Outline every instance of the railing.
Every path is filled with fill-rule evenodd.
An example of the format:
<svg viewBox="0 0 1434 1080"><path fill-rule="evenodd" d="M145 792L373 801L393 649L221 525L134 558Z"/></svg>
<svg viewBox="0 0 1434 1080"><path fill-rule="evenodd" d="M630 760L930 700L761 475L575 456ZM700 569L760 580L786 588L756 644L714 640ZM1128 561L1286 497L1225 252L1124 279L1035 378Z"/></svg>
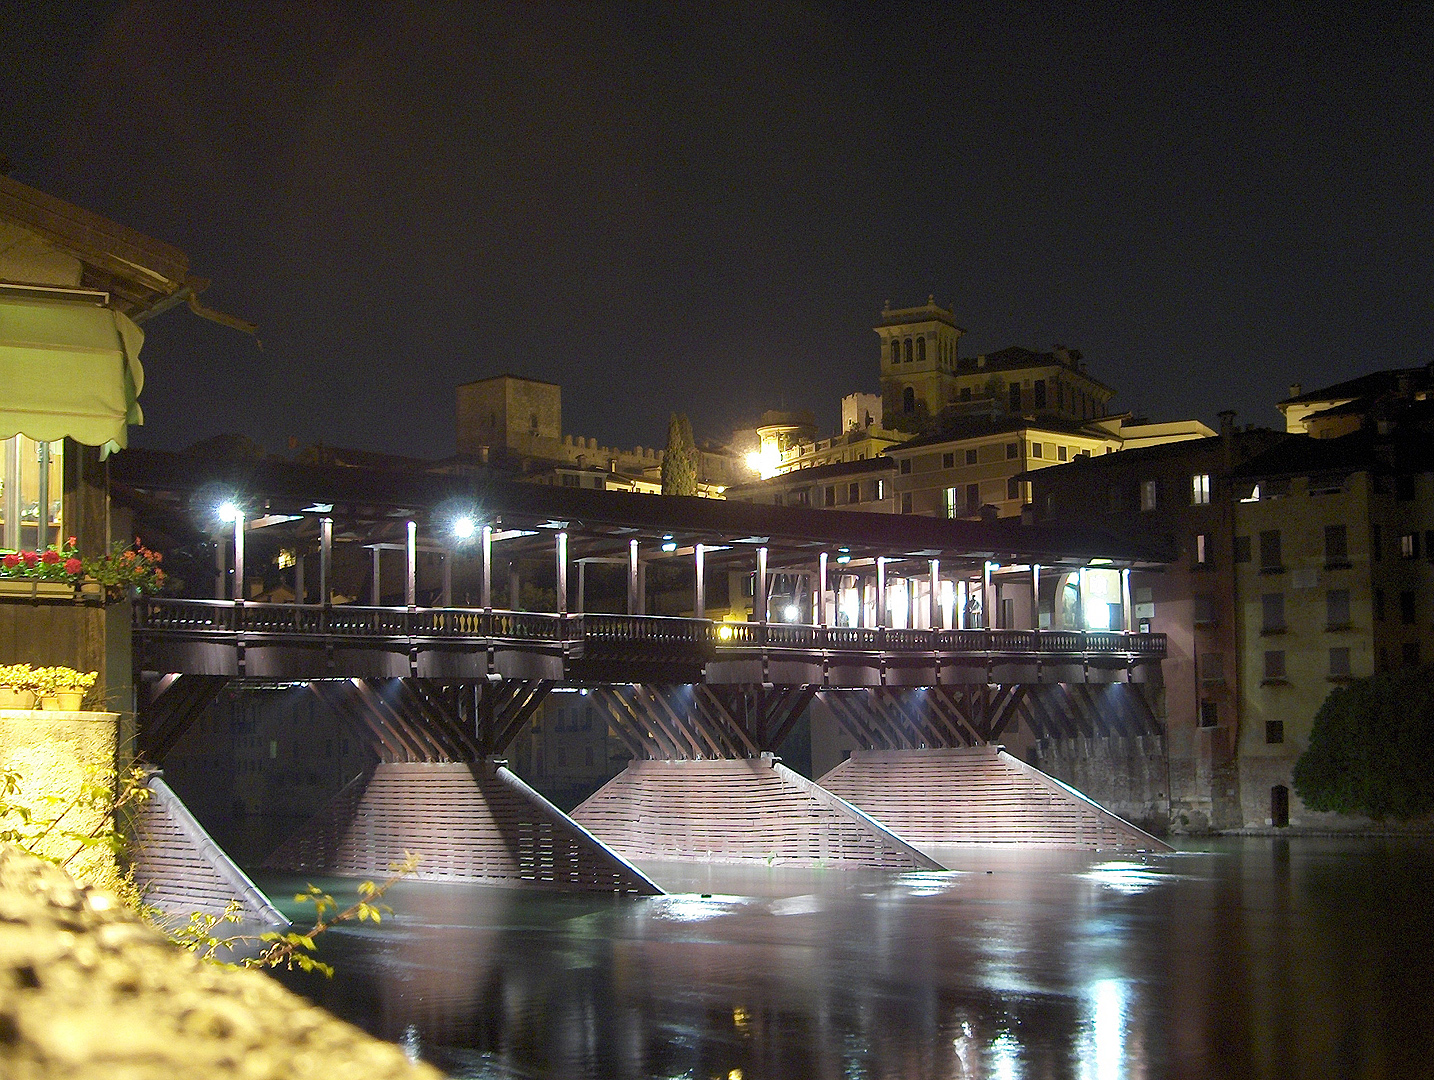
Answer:
<svg viewBox="0 0 1434 1080"><path fill-rule="evenodd" d="M582 642L595 648L628 647L690 651L694 647L720 659L764 649L792 654L959 654L1030 658L1117 655L1157 659L1166 656L1166 639L1164 634L1095 631L982 629L945 630L854 627L826 627L781 623L721 622L681 618L598 613L566 614L493 610L265 604L147 597L135 602L135 629L143 634L182 639L265 638L507 642L555 645Z"/></svg>

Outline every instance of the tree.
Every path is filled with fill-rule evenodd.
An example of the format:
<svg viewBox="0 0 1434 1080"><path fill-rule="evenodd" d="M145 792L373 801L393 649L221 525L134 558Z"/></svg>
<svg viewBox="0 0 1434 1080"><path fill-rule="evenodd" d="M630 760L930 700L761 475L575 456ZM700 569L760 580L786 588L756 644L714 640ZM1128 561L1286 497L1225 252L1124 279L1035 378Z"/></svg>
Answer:
<svg viewBox="0 0 1434 1080"><path fill-rule="evenodd" d="M667 445L661 467L662 495L697 495L698 455L689 421L685 414L674 414L670 416Z"/></svg>
<svg viewBox="0 0 1434 1080"><path fill-rule="evenodd" d="M1295 791L1309 809L1405 820L1434 812L1434 709L1434 666L1365 677L1330 693L1316 715L1308 747L1295 764L1293 779Z"/></svg>

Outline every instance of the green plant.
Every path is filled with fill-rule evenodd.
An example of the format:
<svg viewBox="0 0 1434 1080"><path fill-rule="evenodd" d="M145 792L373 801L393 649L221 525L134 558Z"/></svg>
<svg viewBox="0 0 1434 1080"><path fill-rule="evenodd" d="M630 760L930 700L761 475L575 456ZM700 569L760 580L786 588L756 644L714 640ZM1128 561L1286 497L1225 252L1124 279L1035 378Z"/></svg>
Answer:
<svg viewBox="0 0 1434 1080"><path fill-rule="evenodd" d="M164 588L165 573L160 567L163 554L146 548L137 536L134 545L127 548L117 543L107 555L82 560L84 575L103 585L109 598L117 599L131 592L152 593Z"/></svg>
<svg viewBox="0 0 1434 1080"><path fill-rule="evenodd" d="M1434 666L1369 676L1332 691L1316 714L1308 746L1296 762L1293 775L1294 790L1309 809L1405 820L1434 813L1434 776L1427 766L1434 749Z"/></svg>
<svg viewBox="0 0 1434 1080"><path fill-rule="evenodd" d="M20 664L0 665L0 688L22 691L36 689L37 683L34 670L30 664Z"/></svg>
<svg viewBox="0 0 1434 1080"><path fill-rule="evenodd" d="M30 675L31 681L29 687L41 696L49 696L59 693L87 692L96 683L98 672L83 673L71 668L62 666L33 668Z"/></svg>
<svg viewBox="0 0 1434 1080"><path fill-rule="evenodd" d="M670 418L667 445L661 465L661 492L665 495L697 495L699 455L694 442L691 426L686 415L673 413Z"/></svg>
<svg viewBox="0 0 1434 1080"><path fill-rule="evenodd" d="M76 538L70 537L62 544L56 544L42 550L16 551L9 552L0 557L0 578L30 580L60 581L73 584L78 582L85 567L78 554Z"/></svg>

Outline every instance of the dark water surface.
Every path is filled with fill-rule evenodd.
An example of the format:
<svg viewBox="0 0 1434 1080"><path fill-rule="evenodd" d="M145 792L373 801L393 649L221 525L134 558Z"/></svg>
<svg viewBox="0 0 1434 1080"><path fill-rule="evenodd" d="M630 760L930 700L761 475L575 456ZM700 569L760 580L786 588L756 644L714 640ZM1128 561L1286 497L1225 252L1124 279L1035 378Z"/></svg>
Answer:
<svg viewBox="0 0 1434 1080"><path fill-rule="evenodd" d="M380 1037L399 1042L456 1077L851 1078L1434 1077L1434 842L1405 840L1244 838L1213 842L1172 855L1128 858L1064 853L948 854L958 873L891 874L645 865L660 884L681 894L642 901L407 882L391 890L392 919L326 935L321 956L339 968L335 979L283 975L290 985ZM301 880L259 876L273 897L290 897ZM337 895L353 882L325 882Z"/></svg>

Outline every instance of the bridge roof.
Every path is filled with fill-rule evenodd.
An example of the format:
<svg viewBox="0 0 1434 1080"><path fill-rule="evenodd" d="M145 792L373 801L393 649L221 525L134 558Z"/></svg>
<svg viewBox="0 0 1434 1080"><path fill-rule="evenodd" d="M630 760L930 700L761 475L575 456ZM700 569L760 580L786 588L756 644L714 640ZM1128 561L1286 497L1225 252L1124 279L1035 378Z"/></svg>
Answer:
<svg viewBox="0 0 1434 1080"><path fill-rule="evenodd" d="M401 537L405 520L415 520L431 539L449 533L452 522L462 516L531 535L512 538L551 551L549 536L558 529L568 530L572 559L619 554L634 537L655 555L664 541L683 551L698 543L721 549L709 561L747 557L757 545L768 545L771 567L812 563L820 551L847 553L854 564L875 557L1079 565L1102 558L1117 566L1154 566L1171 561L1172 553L1150 543L1083 526L1029 525L1013 519L982 522L752 504L692 497L660 496L547 486L505 479L486 469L400 471L305 464L279 459L204 464L184 455L132 448L112 460L111 471L119 498L128 490L153 513L168 514L171 529L206 536L214 531L214 509L227 498L247 508L248 517L297 515L283 525L301 535L315 528L323 505L347 538L375 542Z"/></svg>

